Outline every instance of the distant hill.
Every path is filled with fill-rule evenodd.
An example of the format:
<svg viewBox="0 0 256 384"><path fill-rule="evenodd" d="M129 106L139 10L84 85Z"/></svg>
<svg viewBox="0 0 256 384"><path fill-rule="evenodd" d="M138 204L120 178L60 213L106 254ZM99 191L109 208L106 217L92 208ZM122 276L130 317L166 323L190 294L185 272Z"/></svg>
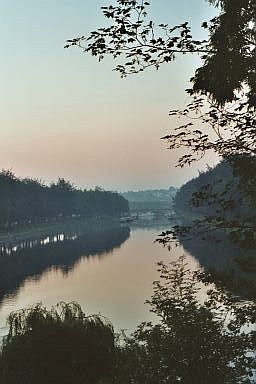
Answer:
<svg viewBox="0 0 256 384"><path fill-rule="evenodd" d="M128 199L129 205L131 210L139 210L162 209L170 209L172 206L174 198L177 192L177 188L172 186L168 189L154 189L150 190L130 191L122 193L122 195L127 201Z"/></svg>
<svg viewBox="0 0 256 384"><path fill-rule="evenodd" d="M233 171L231 165L225 161L221 161L216 167L210 168L206 171L200 172L198 176L192 179L183 185L179 190L175 197L174 206L176 212L182 211L198 214L207 214L215 212L215 207L213 204L210 208L207 202L206 202L199 207L193 206L192 201L193 194L198 192L204 187L208 185L213 186L214 192L219 193L223 192L226 188L227 184L232 182L234 186L239 181L233 177Z"/></svg>
<svg viewBox="0 0 256 384"><path fill-rule="evenodd" d="M245 222L246 220L255 223L256 219L256 156L237 155L221 161L219 164L212 168L209 167L207 171L199 173L198 177L194 178L183 185L176 194L174 204L174 210L178 213L183 213L183 216L188 218L194 215L209 215L219 213L227 219L233 218Z"/></svg>

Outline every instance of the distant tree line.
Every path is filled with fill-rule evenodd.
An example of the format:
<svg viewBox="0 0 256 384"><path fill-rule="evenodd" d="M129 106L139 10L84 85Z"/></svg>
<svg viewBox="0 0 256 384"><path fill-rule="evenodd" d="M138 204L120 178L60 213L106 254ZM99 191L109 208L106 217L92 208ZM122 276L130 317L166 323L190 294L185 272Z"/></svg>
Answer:
<svg viewBox="0 0 256 384"><path fill-rule="evenodd" d="M0 228L7 229L20 225L34 224L57 220L57 219L78 216L82 218L87 218L109 216L115 216L119 217L129 210L129 206L127 201L122 196L115 192L106 191L98 187L92 190L82 190L74 187L72 183L61 178L55 183L53 183L48 186L35 179L27 178L22 179L17 177L10 170L2 170L0 173Z"/></svg>
<svg viewBox="0 0 256 384"><path fill-rule="evenodd" d="M129 191L122 193L123 197L128 200L131 211L139 211L162 210L167 210L172 207L173 199L178 189L172 186L168 189L155 189L149 190Z"/></svg>
<svg viewBox="0 0 256 384"><path fill-rule="evenodd" d="M177 191L177 189L176 188L171 186L169 189L157 189L145 190L133 191L129 191L122 193L122 196L126 198L129 202L165 202L170 203L175 195Z"/></svg>

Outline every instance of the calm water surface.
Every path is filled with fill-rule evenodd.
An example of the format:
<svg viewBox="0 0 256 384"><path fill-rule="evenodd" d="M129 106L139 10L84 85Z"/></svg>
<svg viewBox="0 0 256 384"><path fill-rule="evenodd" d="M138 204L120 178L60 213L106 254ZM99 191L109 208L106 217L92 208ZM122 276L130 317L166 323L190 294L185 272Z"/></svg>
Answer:
<svg viewBox="0 0 256 384"><path fill-rule="evenodd" d="M64 234L50 238L41 239L40 242L28 247L15 248L15 254L7 256L0 268L7 270L7 275L0 278L5 282L0 305L0 325L1 335L6 333L6 320L9 312L40 302L49 307L60 301L77 301L87 314L99 313L107 317L113 324L116 330L125 329L131 332L141 321L153 319L153 315L149 312L149 308L144 302L152 295L152 282L158 278L156 263L160 261L168 262L185 253L181 246L170 251L154 242L158 234L168 227L159 225L155 226L151 224L151 228L113 228L109 231L101 230L94 232L92 236L88 233ZM186 252L191 269L197 267L198 263L195 258ZM30 266L35 263L28 273L26 263Z"/></svg>

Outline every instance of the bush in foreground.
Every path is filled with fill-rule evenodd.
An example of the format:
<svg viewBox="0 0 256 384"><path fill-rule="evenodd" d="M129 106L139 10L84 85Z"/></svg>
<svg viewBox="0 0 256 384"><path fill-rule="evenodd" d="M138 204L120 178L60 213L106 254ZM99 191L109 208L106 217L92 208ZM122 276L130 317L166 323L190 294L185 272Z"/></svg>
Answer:
<svg viewBox="0 0 256 384"><path fill-rule="evenodd" d="M256 338L255 326L256 312L255 303L245 302L208 283L210 277L200 271L189 271L183 257L169 265L159 263L160 281L155 281L153 294L149 302L151 309L158 317L158 323L142 323L130 337L114 337L113 327L97 316L86 317L77 303L61 303L51 310L47 310L40 305L11 314L9 318L9 333L3 344L0 371L0 382L6 384L131 384L233 384L248 383L256 368L255 354Z"/></svg>
<svg viewBox="0 0 256 384"><path fill-rule="evenodd" d="M104 378L106 381L113 376L114 354L114 335L112 326L106 323L98 316L86 317L77 303L61 303L49 310L40 305L11 314L9 318L9 333L4 342L2 351L1 366L1 383L8 384L93 384Z"/></svg>
<svg viewBox="0 0 256 384"><path fill-rule="evenodd" d="M255 303L245 302L210 283L210 276L202 272L189 270L182 256L180 259L167 265L159 262L160 281L154 282L154 291L150 301L151 311L157 315L159 320L156 324L150 323L142 323L130 338L125 338L125 343L120 345L118 383L127 384L131 383L142 384L173 384L177 383L188 384L229 384L248 383L256 368L255 352L256 348L256 334L255 330L256 310Z"/></svg>

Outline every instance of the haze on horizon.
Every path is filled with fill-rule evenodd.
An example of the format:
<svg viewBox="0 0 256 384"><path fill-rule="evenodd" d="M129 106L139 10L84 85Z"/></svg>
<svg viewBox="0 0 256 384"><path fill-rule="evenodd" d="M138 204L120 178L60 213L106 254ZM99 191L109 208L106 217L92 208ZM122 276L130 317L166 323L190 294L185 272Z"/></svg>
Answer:
<svg viewBox="0 0 256 384"><path fill-rule="evenodd" d="M178 154L165 149L166 145L159 138L166 134L173 124L168 115L169 108L183 107L188 97L184 91L189 85L188 81L199 62L199 58L195 56L184 56L156 71L149 71L123 80L112 70L113 64L110 59L100 63L76 49L64 50L65 39L83 35L101 26L104 20L99 6L111 4L112 0L79 0L75 2L68 0L30 0L18 1L1 0L1 13L0 20L2 59L0 63L1 83L1 97L0 168L11 169L19 176L39 178L46 182L54 181L59 177L63 177L82 187L88 188L99 185L105 188L122 191L135 189L166 188L171 185L178 186L197 174L204 164L197 163L186 169L174 168ZM195 34L200 36L202 32L200 28L202 21L210 19L216 11L203 0L184 0L180 1L152 0L152 17L156 17L157 21L172 24L188 21L192 24ZM208 163L216 162L216 158L207 158Z"/></svg>

